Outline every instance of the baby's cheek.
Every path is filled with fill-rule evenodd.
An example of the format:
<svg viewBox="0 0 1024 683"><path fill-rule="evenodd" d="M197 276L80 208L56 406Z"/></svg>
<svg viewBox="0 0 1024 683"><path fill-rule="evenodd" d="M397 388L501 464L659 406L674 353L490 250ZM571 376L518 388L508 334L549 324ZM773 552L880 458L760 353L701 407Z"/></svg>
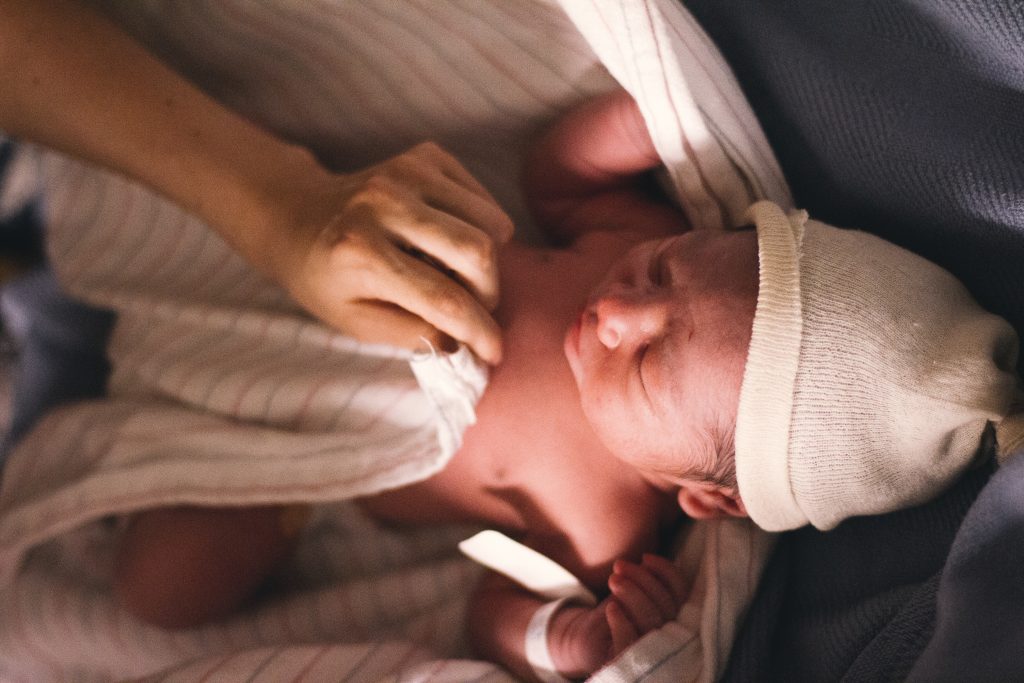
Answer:
<svg viewBox="0 0 1024 683"><path fill-rule="evenodd" d="M593 431L605 446L615 454L618 434L621 430L617 429L618 421L611 415L606 402L601 400L601 392L593 391L583 387L581 391L581 405L585 419Z"/></svg>
<svg viewBox="0 0 1024 683"><path fill-rule="evenodd" d="M636 455L644 449L646 440L637 428L637 424L635 420L623 415L620 411L613 411L605 404L597 403L593 409L584 411L588 421L598 438L607 449L619 460L627 464L636 465Z"/></svg>
<svg viewBox="0 0 1024 683"><path fill-rule="evenodd" d="M594 392L588 391L584 385L580 390L581 407L586 421L594 432L603 440L605 439L605 419L603 419L599 401L594 400Z"/></svg>

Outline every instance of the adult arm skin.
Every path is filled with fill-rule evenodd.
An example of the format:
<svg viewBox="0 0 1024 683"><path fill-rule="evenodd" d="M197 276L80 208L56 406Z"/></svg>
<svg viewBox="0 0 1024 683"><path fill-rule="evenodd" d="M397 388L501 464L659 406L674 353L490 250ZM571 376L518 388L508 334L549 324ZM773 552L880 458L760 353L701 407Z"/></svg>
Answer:
<svg viewBox="0 0 1024 683"><path fill-rule="evenodd" d="M484 361L497 362L500 357L500 333L490 314L498 299L495 246L511 238L512 223L483 187L452 157L430 142L355 174L333 174L322 168L309 152L274 136L216 102L158 60L130 36L80 0L2 0L0 10L0 128L13 136L31 140L124 174L152 188L203 219L255 267L284 286L300 305L333 327L364 340L417 347L423 337L442 345L446 335L467 343Z"/></svg>
<svg viewBox="0 0 1024 683"><path fill-rule="evenodd" d="M685 231L688 225L681 211L670 203L657 186L652 173L661 163L637 105L625 90L617 90L583 104L559 119L541 138L531 151L524 170L523 184L531 210L538 221L557 241L568 244L586 233L601 231L640 233L644 238L661 237Z"/></svg>

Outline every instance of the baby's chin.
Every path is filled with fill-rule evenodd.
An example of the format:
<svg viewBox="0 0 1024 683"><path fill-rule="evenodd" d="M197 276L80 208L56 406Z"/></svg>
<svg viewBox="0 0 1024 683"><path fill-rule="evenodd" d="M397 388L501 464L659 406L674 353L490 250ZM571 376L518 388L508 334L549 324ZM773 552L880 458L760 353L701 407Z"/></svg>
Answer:
<svg viewBox="0 0 1024 683"><path fill-rule="evenodd" d="M563 343L563 352L575 381L578 391L580 388L582 372L579 346L580 342L581 317L577 317L565 332Z"/></svg>

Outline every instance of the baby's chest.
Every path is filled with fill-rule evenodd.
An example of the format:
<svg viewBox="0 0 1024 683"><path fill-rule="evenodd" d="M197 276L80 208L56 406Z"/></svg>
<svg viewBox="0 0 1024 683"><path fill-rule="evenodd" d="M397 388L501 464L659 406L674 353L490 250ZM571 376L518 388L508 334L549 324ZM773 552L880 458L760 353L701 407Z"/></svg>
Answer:
<svg viewBox="0 0 1024 683"><path fill-rule="evenodd" d="M536 506L534 519L527 521L525 538L527 543L567 568L594 590L603 591L614 560L626 558L637 561L642 553L658 551L659 531L664 531L664 509L656 492L628 478L618 479L598 466L573 478L560 478L536 482L534 501Z"/></svg>

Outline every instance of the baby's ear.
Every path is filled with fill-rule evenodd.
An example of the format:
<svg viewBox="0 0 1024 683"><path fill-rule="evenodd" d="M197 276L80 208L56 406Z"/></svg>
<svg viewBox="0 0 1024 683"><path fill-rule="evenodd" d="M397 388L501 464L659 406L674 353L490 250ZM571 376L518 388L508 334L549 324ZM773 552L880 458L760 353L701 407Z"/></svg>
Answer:
<svg viewBox="0 0 1024 683"><path fill-rule="evenodd" d="M727 516L736 517L746 517L747 513L740 497L732 489L722 488L706 482L687 482L680 489L677 495L679 506L686 515L694 519L708 519Z"/></svg>

